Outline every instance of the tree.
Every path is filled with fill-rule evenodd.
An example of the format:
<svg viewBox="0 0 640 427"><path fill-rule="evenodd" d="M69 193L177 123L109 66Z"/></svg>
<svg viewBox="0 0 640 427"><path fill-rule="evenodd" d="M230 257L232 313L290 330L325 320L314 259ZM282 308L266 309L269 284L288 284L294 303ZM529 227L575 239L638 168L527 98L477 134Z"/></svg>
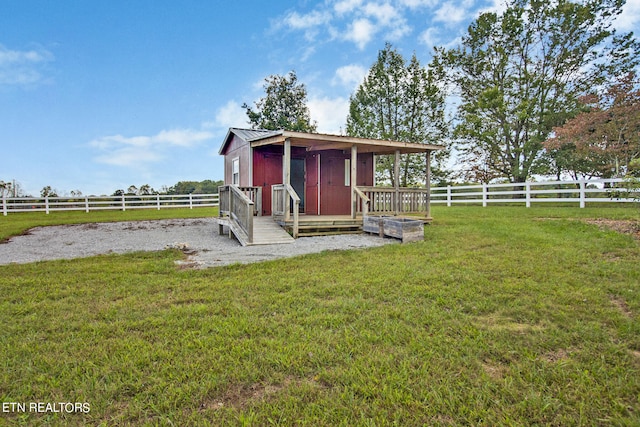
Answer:
<svg viewBox="0 0 640 427"><path fill-rule="evenodd" d="M604 92L591 94L582 98L583 111L560 127L554 128L554 135L544 143L545 148L549 151L558 171L568 172L576 178L580 175L586 177L598 176L602 178L621 177L634 172L635 160L640 158L640 91L634 73L628 73ZM570 154L559 157L559 153Z"/></svg>
<svg viewBox="0 0 640 427"><path fill-rule="evenodd" d="M148 184L143 184L138 190L138 195L152 195L158 193Z"/></svg>
<svg viewBox="0 0 640 427"><path fill-rule="evenodd" d="M304 84L299 83L295 71L290 71L288 76L272 75L266 78L264 86L266 96L255 103L256 111L246 103L242 106L245 110L253 129L284 130L303 132L315 132L318 125L310 120L310 112L307 106L307 91Z"/></svg>
<svg viewBox="0 0 640 427"><path fill-rule="evenodd" d="M459 92L461 102L458 108L458 124L453 132L466 166L477 167L478 153L488 170L513 182L524 182L537 168L543 152L543 144L554 126L558 126L577 111L579 95L634 67L637 63L639 46L631 34L617 36L611 26L615 18L620 13L625 0L589 0L579 3L566 0L509 0L505 11L500 15L493 13L483 13L470 27L460 46L451 50L438 49L437 61L449 70L449 76Z"/></svg>
<svg viewBox="0 0 640 427"><path fill-rule="evenodd" d="M444 112L445 104L445 96L438 84L437 70L423 68L414 54L408 64L399 52L387 43L384 49L379 51L377 60L372 66L364 81L350 97L350 107L346 128L348 135L357 137L420 143L443 144L447 133L447 125ZM425 167L424 158L418 155L403 155L401 160L400 177L400 185L405 186L417 184L424 176ZM376 161L378 179L394 182L394 156L380 156ZM438 153L434 158L433 177L445 175L441 167L448 153Z"/></svg>
<svg viewBox="0 0 640 427"><path fill-rule="evenodd" d="M167 194L216 194L218 191L218 187L224 185L224 182L221 180L217 181L207 180L201 181L180 181L166 190Z"/></svg>
<svg viewBox="0 0 640 427"><path fill-rule="evenodd" d="M0 196L2 197L9 196L14 196L14 186L11 182L7 182L0 180Z"/></svg>
<svg viewBox="0 0 640 427"><path fill-rule="evenodd" d="M50 186L46 186L44 187L43 187L40 193L41 193L41 197L45 198L46 197L58 197L57 190L54 189Z"/></svg>

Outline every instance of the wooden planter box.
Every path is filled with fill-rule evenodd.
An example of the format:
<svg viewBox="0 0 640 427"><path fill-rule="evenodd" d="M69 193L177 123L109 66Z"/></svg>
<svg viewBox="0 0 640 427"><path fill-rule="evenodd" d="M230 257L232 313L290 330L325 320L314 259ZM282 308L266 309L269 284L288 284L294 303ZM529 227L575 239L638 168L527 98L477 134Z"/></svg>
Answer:
<svg viewBox="0 0 640 427"><path fill-rule="evenodd" d="M390 217L386 216L363 216L363 231L365 232L378 234L380 237L384 237L383 224L383 220Z"/></svg>
<svg viewBox="0 0 640 427"><path fill-rule="evenodd" d="M401 239L403 243L424 240L424 225L423 221L409 218L395 217L387 217L382 219L383 225L383 231L384 235L396 238Z"/></svg>

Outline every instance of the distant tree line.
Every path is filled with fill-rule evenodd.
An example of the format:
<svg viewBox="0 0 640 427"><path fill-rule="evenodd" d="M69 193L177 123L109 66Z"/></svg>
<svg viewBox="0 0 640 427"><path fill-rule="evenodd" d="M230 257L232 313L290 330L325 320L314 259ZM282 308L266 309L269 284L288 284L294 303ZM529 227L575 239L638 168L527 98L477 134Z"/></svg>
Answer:
<svg viewBox="0 0 640 427"><path fill-rule="evenodd" d="M218 191L218 187L225 184L222 180L215 181L211 180L205 180L201 181L180 181L172 186L168 187L164 185L160 190L156 190L147 184L138 187L134 185L129 186L126 191L122 189L118 189L112 194L113 196L130 195L152 195L156 194L171 195L194 194L216 194Z"/></svg>

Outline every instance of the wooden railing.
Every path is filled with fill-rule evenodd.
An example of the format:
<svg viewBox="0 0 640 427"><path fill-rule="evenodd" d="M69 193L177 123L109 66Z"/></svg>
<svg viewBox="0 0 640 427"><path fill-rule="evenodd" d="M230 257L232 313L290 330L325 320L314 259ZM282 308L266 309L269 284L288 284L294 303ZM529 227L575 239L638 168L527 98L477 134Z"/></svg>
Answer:
<svg viewBox="0 0 640 427"><path fill-rule="evenodd" d="M246 195L254 204L254 215L258 216L262 216L262 187L250 186L244 187L238 187L238 189Z"/></svg>
<svg viewBox="0 0 640 427"><path fill-rule="evenodd" d="M299 197L291 185L285 184L278 184L276 185L272 185L272 216L277 219L282 219L286 222L291 219L291 211L293 211L293 237L298 238L299 222L299 213L300 199ZM292 210L291 201L293 201L293 208Z"/></svg>
<svg viewBox="0 0 640 427"><path fill-rule="evenodd" d="M358 187L353 187L356 195L355 202L356 205L354 211L354 215L359 213L365 216L369 214L370 198Z"/></svg>
<svg viewBox="0 0 640 427"><path fill-rule="evenodd" d="M357 187L357 189L369 199L369 213L387 213L392 214L415 213L427 213L430 199L427 190L422 188L401 188L397 189L388 187Z"/></svg>
<svg viewBox="0 0 640 427"><path fill-rule="evenodd" d="M229 216L230 227L236 234L240 232L245 235L241 237L248 243L253 243L253 218L255 214L255 204L245 192L247 188L242 189L233 185L219 186L219 204L220 202L219 213L220 217ZM259 191L251 192L255 198Z"/></svg>

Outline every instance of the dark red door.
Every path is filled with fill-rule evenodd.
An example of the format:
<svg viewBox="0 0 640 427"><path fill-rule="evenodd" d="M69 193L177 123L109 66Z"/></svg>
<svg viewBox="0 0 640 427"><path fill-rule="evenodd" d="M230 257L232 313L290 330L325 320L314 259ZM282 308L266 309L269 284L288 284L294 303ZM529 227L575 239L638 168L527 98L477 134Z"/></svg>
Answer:
<svg viewBox="0 0 640 427"><path fill-rule="evenodd" d="M351 193L350 182L345 182L348 178L344 171L350 166L344 162L349 158L341 152L322 152L320 155L320 215L349 215L351 212L350 199L351 201Z"/></svg>
<svg viewBox="0 0 640 427"><path fill-rule="evenodd" d="M282 184L282 154L269 152L262 152L254 149L253 181L255 186L262 186L262 211L263 215L271 215L271 186L275 184Z"/></svg>
<svg viewBox="0 0 640 427"><path fill-rule="evenodd" d="M305 189L306 195L305 212L309 215L319 215L318 206L318 186L319 182L318 169L319 165L318 160L318 154L309 154L306 158L306 174Z"/></svg>

